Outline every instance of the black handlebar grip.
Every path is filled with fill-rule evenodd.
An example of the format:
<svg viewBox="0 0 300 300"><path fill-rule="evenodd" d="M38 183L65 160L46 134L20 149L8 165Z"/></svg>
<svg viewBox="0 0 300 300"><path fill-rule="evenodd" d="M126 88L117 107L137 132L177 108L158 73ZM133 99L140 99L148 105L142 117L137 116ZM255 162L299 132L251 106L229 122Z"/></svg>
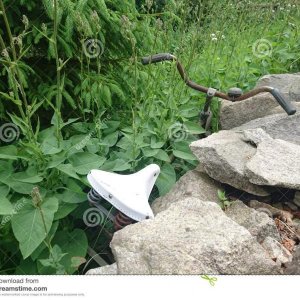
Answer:
<svg viewBox="0 0 300 300"><path fill-rule="evenodd" d="M284 110L285 110L288 115L292 115L296 113L296 110L294 106L288 100L284 99L282 95L281 94L278 89L275 88L271 90L271 93Z"/></svg>
<svg viewBox="0 0 300 300"><path fill-rule="evenodd" d="M169 53L159 53L161 54L156 54L151 56L145 57L142 58L142 64L145 65L153 63L156 63L164 61L171 61L175 59L175 58L176 57Z"/></svg>

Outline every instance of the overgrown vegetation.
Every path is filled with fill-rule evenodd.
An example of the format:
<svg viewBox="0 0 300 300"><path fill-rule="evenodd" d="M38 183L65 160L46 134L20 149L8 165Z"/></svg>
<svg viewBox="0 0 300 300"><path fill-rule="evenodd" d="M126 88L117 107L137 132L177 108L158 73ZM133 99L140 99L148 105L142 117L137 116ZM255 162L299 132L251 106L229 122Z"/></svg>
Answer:
<svg viewBox="0 0 300 300"><path fill-rule="evenodd" d="M156 185L156 196L165 194L182 174L198 164L187 145L205 131L198 125L198 115L205 97L186 88L180 79L173 62L144 67L140 63L141 56L162 52L174 53L183 63L194 81L223 90L236 86L246 90L252 88L259 77L266 73L299 72L300 25L299 4L295 1L236 1L200 0L196 1L172 0L143 1L101 0L43 0L39 2L31 0L0 0L0 65L0 217L0 274L72 274L78 271L85 262L89 245L109 261L107 228L88 228L83 221L83 215L88 207L86 193L89 189L86 175L91 168L127 173L136 171L153 162L159 164L162 171ZM213 103L214 120L213 130L218 130L218 100Z"/></svg>

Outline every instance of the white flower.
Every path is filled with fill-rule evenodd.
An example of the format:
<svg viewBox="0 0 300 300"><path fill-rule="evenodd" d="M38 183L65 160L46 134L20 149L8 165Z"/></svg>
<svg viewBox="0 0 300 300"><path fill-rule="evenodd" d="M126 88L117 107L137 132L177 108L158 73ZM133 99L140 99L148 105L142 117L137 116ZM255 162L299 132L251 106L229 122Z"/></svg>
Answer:
<svg viewBox="0 0 300 300"><path fill-rule="evenodd" d="M212 40L214 42L218 40L217 37L213 37Z"/></svg>
<svg viewBox="0 0 300 300"><path fill-rule="evenodd" d="M222 35L221 38L224 39L225 39L225 35Z"/></svg>
<svg viewBox="0 0 300 300"><path fill-rule="evenodd" d="M209 36L212 38L216 38L216 34L213 33Z"/></svg>

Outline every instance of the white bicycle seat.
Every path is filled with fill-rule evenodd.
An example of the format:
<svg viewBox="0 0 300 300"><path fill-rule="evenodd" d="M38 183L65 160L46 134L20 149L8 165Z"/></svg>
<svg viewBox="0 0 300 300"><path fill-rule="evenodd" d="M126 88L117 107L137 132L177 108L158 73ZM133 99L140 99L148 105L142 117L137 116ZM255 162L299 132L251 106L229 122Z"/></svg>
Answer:
<svg viewBox="0 0 300 300"><path fill-rule="evenodd" d="M92 187L100 196L106 200L116 208L123 213L134 220L139 221L150 218L154 218L154 215L148 201L151 191L160 172L159 166L155 164L152 164L133 174L128 175L124 175L98 170L91 170L87 176L87 178Z"/></svg>

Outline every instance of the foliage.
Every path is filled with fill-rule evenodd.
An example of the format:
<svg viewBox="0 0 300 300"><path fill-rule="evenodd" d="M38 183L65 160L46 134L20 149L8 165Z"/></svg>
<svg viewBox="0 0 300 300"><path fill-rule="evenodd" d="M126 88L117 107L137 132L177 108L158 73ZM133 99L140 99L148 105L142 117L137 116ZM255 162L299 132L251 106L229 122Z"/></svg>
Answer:
<svg viewBox="0 0 300 300"><path fill-rule="evenodd" d="M174 63L168 62L161 65L141 66L140 56L161 52L171 52L180 58L194 81L223 90L236 86L246 89L253 87L259 76L269 73L292 72L299 70L299 12L292 2L279 5L269 1L267 7L261 7L262 1L239 1L237 5L234 1L173 1L69 0L43 0L42 4L32 0L0 0L0 65L0 129L0 224L1 245L0 268L2 274L68 274L79 273L90 245L110 259L105 231L88 228L83 221L83 214L88 207L86 195L89 189L85 174L94 168L124 173L135 172L150 163L159 163L161 170L153 197L165 194L182 174L198 164L188 145L205 131L198 125L199 111L204 103L204 96L186 88L177 73ZM253 55L253 44L260 38L268 39L272 47L271 55L260 57ZM214 114L213 130L218 131L218 99L211 105ZM10 124L10 134L4 135L4 124Z"/></svg>

